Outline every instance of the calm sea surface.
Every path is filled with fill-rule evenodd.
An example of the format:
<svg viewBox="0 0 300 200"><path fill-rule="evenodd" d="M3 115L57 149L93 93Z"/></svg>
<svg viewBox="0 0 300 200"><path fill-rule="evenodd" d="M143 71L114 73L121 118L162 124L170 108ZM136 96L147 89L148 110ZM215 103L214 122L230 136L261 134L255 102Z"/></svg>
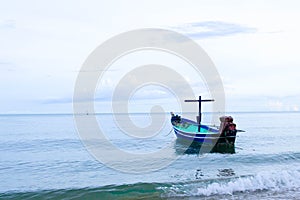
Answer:
<svg viewBox="0 0 300 200"><path fill-rule="evenodd" d="M300 113L230 113L239 127L247 132L238 133L235 154L208 153L199 155L195 153L184 154L169 165L161 169L151 172L134 174L121 172L109 167L95 159L85 148L78 135L73 116L69 115L0 115L0 199L138 199L142 198L149 199L281 199L300 199ZM142 153L155 152L169 145L172 154L180 154L185 147L178 143L173 132L170 133L171 126L167 121L159 133L148 139L133 139L118 129L114 122L112 115L108 114L97 115L98 122L100 122L108 140L118 148L124 151ZM134 114L130 116L139 126L146 126L151 120L147 114Z"/></svg>

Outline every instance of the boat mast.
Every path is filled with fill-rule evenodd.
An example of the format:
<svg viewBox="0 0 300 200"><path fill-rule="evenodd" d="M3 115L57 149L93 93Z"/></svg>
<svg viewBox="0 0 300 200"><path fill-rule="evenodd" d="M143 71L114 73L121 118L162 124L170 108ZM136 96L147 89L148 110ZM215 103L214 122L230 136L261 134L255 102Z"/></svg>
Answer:
<svg viewBox="0 0 300 200"><path fill-rule="evenodd" d="M201 122L202 115L201 110L201 102L210 102L214 101L214 99L210 99L204 100L201 99L201 97L200 95L198 100L185 100L185 102L197 102L199 103L198 106L199 104L198 109L198 121L197 119L198 125L198 132L200 132Z"/></svg>

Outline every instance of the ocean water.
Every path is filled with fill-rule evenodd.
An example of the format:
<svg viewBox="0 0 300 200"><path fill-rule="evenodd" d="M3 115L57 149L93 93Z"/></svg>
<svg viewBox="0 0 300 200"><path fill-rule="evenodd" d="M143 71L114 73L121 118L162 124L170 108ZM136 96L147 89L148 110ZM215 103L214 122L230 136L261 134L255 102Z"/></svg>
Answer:
<svg viewBox="0 0 300 200"><path fill-rule="evenodd" d="M191 152L181 155L185 146L177 141L170 124L166 122L160 133L148 139L133 139L129 136L124 134L117 128L111 114L97 115L97 119L102 123L107 139L118 148L127 151L144 153L155 152L164 147L170 146L170 153L178 154L178 158L163 168L143 173L127 173L119 171L100 162L88 152L79 137L72 115L0 115L0 199L159 199L300 199L300 112L278 112L264 113L229 113L237 124L238 128L247 131L239 133L236 142L235 153L210 153L200 154ZM144 127L150 121L148 114L132 114L131 118Z"/></svg>

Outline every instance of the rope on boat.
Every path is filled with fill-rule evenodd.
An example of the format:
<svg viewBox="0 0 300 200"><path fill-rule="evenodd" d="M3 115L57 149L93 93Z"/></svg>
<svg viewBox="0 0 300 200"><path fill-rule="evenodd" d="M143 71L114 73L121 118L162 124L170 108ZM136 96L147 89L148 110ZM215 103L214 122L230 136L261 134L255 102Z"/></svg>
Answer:
<svg viewBox="0 0 300 200"><path fill-rule="evenodd" d="M164 136L166 136L171 135L169 134L173 132L173 127L167 135Z"/></svg>
<svg viewBox="0 0 300 200"><path fill-rule="evenodd" d="M235 146L235 148L242 150L243 150L243 148Z"/></svg>
<svg viewBox="0 0 300 200"><path fill-rule="evenodd" d="M244 149L240 147L236 147L236 146L234 147L241 150L245 150ZM254 149L250 149L251 151L257 151ZM248 150L249 150L249 149L248 149Z"/></svg>

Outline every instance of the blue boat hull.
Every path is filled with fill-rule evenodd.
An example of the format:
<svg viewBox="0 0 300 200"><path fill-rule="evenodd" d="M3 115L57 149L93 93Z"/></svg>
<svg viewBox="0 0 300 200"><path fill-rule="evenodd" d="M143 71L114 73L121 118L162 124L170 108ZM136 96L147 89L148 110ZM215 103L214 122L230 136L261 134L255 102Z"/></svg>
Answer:
<svg viewBox="0 0 300 200"><path fill-rule="evenodd" d="M188 119L180 118L180 121L174 121L174 119L171 119L171 120L175 134L176 135L178 139L187 141L191 142L195 142L207 144L212 145L223 144L227 144L234 145L236 136L236 131L231 132L227 132L226 136L224 134L219 132L219 130L214 127L204 125L200 125L201 129L200 133L197 127L199 126L197 123ZM187 128L189 127L193 127L193 129Z"/></svg>
<svg viewBox="0 0 300 200"><path fill-rule="evenodd" d="M203 143L215 144L219 138L219 134L218 133L216 134L195 134L187 132L182 131L176 128L177 127L172 127L174 128L175 135L180 139L192 141Z"/></svg>

